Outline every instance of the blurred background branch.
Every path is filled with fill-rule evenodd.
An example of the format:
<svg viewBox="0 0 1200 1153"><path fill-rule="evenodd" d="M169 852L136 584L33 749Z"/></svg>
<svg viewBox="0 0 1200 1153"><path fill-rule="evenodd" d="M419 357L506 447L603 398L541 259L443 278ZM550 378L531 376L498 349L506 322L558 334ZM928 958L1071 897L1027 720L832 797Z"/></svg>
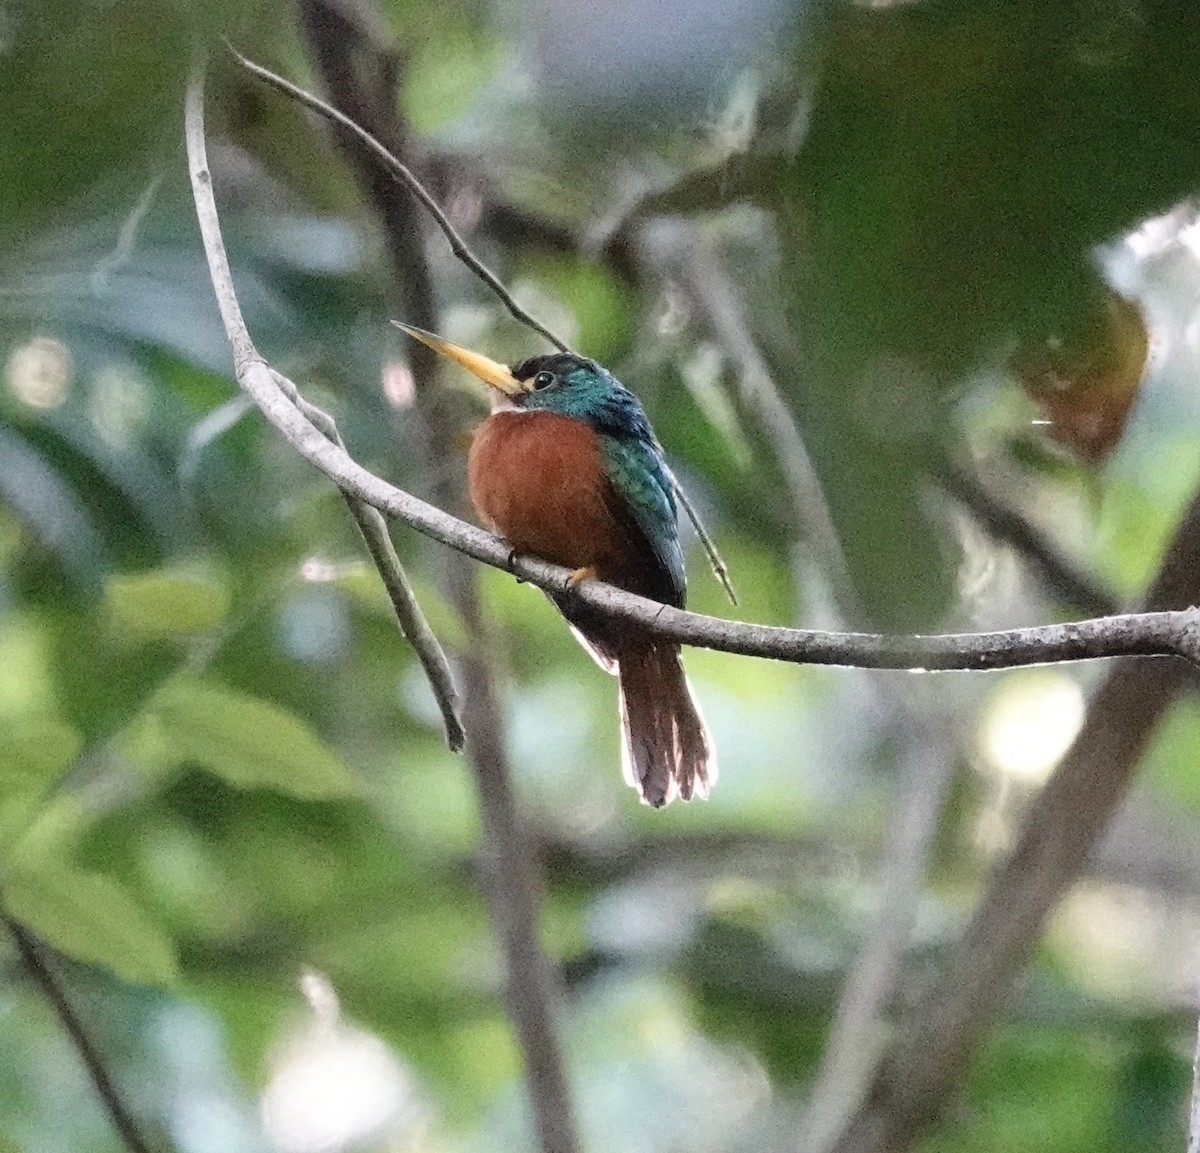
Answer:
<svg viewBox="0 0 1200 1153"><path fill-rule="evenodd" d="M1113 668L1095 694L1077 739L1027 813L1013 852L992 878L970 923L944 969L911 1012L906 1025L892 1043L866 1102L847 1126L835 1148L846 1153L879 1153L911 1147L941 1108L947 1094L957 1086L967 1058L1008 1000L1013 980L1041 936L1045 920L1080 870L1122 799L1160 719L1181 691L1195 683L1196 673L1181 663L1139 662ZM1178 529L1144 603L1151 610L1200 600L1200 499L1196 499Z"/></svg>
<svg viewBox="0 0 1200 1153"><path fill-rule="evenodd" d="M462 556L447 555L441 563L441 583L448 600L465 624L466 638L460 656L468 731L467 756L473 774L483 826L481 860L483 887L504 959L506 1004L521 1047L527 1092L542 1153L573 1153L580 1148L571 1089L555 1017L561 998L557 976L542 947L540 932L540 880L514 789L503 715L494 681L492 643L480 607L474 574ZM301 9L309 46L332 101L400 156L408 156L409 131L394 109L398 63L394 48L366 31L378 17L367 0L354 5L302 0ZM421 220L406 196L398 203L384 167L352 137L340 137L343 153L357 175L363 198L383 231L407 320L431 331L442 329L423 246ZM426 357L413 356L417 405L426 422L427 450L423 462L434 501L442 508L462 509L461 479L444 470L463 432L461 410L446 407L438 398L437 371ZM563 348L562 344L508 297L508 309Z"/></svg>
<svg viewBox="0 0 1200 1153"><path fill-rule="evenodd" d="M71 1003L42 946L19 922L6 914L0 912L0 918L30 979L38 988L53 1011L60 1025L84 1066L92 1085L124 1147L131 1153L150 1153L153 1147L143 1135L140 1126L116 1085L99 1048Z"/></svg>

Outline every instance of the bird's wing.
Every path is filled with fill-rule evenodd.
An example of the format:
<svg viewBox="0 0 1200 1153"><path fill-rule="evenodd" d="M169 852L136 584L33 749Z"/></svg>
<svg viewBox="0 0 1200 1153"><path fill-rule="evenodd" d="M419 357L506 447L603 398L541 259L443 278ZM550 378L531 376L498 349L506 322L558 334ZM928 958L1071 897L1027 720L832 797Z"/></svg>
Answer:
<svg viewBox="0 0 1200 1153"><path fill-rule="evenodd" d="M601 435L600 440L608 476L605 501L614 520L630 539L630 555L647 558L645 568L637 574L645 583L645 595L675 606L683 606L686 582L683 556L678 537L677 511L670 481L656 446L639 439Z"/></svg>

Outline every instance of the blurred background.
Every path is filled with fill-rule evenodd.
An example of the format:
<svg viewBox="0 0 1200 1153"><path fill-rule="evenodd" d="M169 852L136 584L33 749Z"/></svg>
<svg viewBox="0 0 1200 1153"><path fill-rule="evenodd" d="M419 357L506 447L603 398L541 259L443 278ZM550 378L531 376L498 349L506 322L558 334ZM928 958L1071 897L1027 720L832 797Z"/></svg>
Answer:
<svg viewBox="0 0 1200 1153"><path fill-rule="evenodd" d="M447 751L434 704L339 496L238 396L195 225L183 148L182 103L193 41L207 43L210 165L241 300L258 347L336 418L354 458L402 487L460 512L466 431L484 409L452 371L433 377L388 319L416 322L509 363L545 349L459 264L416 206L316 118L238 69L221 38L363 119L423 177L463 233L530 309L638 392L672 461L727 557L743 601L732 611L692 540L690 606L763 623L918 632L1004 628L1096 615L1139 603L1164 561L1200 538L1184 515L1200 481L1200 216L1200 20L1167 0L914 0L908 3L512 0L6 0L0 17L0 905L37 938L155 1146L189 1152L537 1148L480 875L478 801L466 762ZM507 754L540 869L542 936L561 990L556 1010L585 1150L823 1150L855 1107L896 1024L933 979L1051 772L1088 725L1139 726L1134 784L957 1085L903 1146L935 1152L1183 1150L1200 962L1200 707L1183 682L1098 719L1086 702L1112 670L1095 665L939 676L796 667L692 650L686 662L720 749L721 780L710 800L649 812L620 780L615 685L584 656L545 599L501 572L470 567L478 591L449 578L445 550L401 528L393 534L427 614L449 651L484 652L500 715L478 718ZM0 1150L122 1149L74 1048L7 937L0 941Z"/></svg>

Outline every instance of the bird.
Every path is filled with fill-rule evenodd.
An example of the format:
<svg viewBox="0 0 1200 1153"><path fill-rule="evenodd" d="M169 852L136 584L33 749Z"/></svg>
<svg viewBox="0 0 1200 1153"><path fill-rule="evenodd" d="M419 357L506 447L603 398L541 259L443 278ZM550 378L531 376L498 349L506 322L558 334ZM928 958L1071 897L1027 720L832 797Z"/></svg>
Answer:
<svg viewBox="0 0 1200 1153"><path fill-rule="evenodd" d="M492 412L472 433L467 465L469 497L480 519L514 550L572 570L570 585L593 578L674 607L684 607L686 582L672 474L640 401L604 367L589 358L566 352L533 356L510 367L418 328L394 321L406 334L471 372L488 387ZM683 668L679 644L654 636L639 624L605 616L568 591L547 593L581 643L603 670L618 678L623 776L647 805L659 809L673 800L707 796L718 775L715 749Z"/></svg>

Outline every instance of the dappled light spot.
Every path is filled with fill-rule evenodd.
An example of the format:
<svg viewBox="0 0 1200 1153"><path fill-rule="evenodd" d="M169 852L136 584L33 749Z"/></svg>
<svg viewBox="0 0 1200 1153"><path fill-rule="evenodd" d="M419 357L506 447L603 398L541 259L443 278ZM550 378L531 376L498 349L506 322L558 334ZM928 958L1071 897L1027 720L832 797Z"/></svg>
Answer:
<svg viewBox="0 0 1200 1153"><path fill-rule="evenodd" d="M337 579L340 569L338 565L328 559L314 555L305 559L300 566L300 574L303 580L313 583L326 583Z"/></svg>
<svg viewBox="0 0 1200 1153"><path fill-rule="evenodd" d="M1058 946L1058 961L1091 993L1171 1005L1194 998L1196 960L1200 942L1200 918L1193 909L1165 899L1162 894L1127 885L1106 885L1084 881L1069 894L1054 919L1052 938Z"/></svg>
<svg viewBox="0 0 1200 1153"><path fill-rule="evenodd" d="M665 285L660 293L655 305L653 320L654 329L657 334L664 337L678 336L686 327L691 315L691 309L688 302L679 286L673 282Z"/></svg>
<svg viewBox="0 0 1200 1153"><path fill-rule="evenodd" d="M97 434L109 445L119 449L128 449L146 427L150 419L153 400L152 385L130 361L110 363L93 376L88 398L88 415Z"/></svg>
<svg viewBox="0 0 1200 1153"><path fill-rule="evenodd" d="M427 1108L418 1096L413 1079L381 1039L343 1022L335 989L324 975L309 971L301 978L301 987L312 1011L311 1021L291 1034L275 1052L274 1070L260 1103L263 1121L271 1140L286 1153L322 1153L369 1141L398 1142L425 1123Z"/></svg>
<svg viewBox="0 0 1200 1153"><path fill-rule="evenodd" d="M407 409L413 404L416 395L414 378L410 368L404 361L391 360L384 363L382 377L382 385L385 398L392 407L398 409Z"/></svg>
<svg viewBox="0 0 1200 1153"><path fill-rule="evenodd" d="M65 401L74 373L73 359L69 350L61 341L48 337L37 337L14 349L9 357L6 368L6 378L11 391L17 399L33 408L48 409L57 407Z"/></svg>
<svg viewBox="0 0 1200 1153"><path fill-rule="evenodd" d="M1057 672L1039 671L1006 678L994 694L985 711L979 733L980 752L989 767L1003 776L1025 784L1039 784L1046 778L1073 742L1083 722L1085 707L1082 689L1072 678Z"/></svg>
<svg viewBox="0 0 1200 1153"><path fill-rule="evenodd" d="M300 595L292 596L278 607L277 624L281 646L292 658L311 664L327 663L345 655L351 640L351 627L344 601L334 589L305 589Z"/></svg>

